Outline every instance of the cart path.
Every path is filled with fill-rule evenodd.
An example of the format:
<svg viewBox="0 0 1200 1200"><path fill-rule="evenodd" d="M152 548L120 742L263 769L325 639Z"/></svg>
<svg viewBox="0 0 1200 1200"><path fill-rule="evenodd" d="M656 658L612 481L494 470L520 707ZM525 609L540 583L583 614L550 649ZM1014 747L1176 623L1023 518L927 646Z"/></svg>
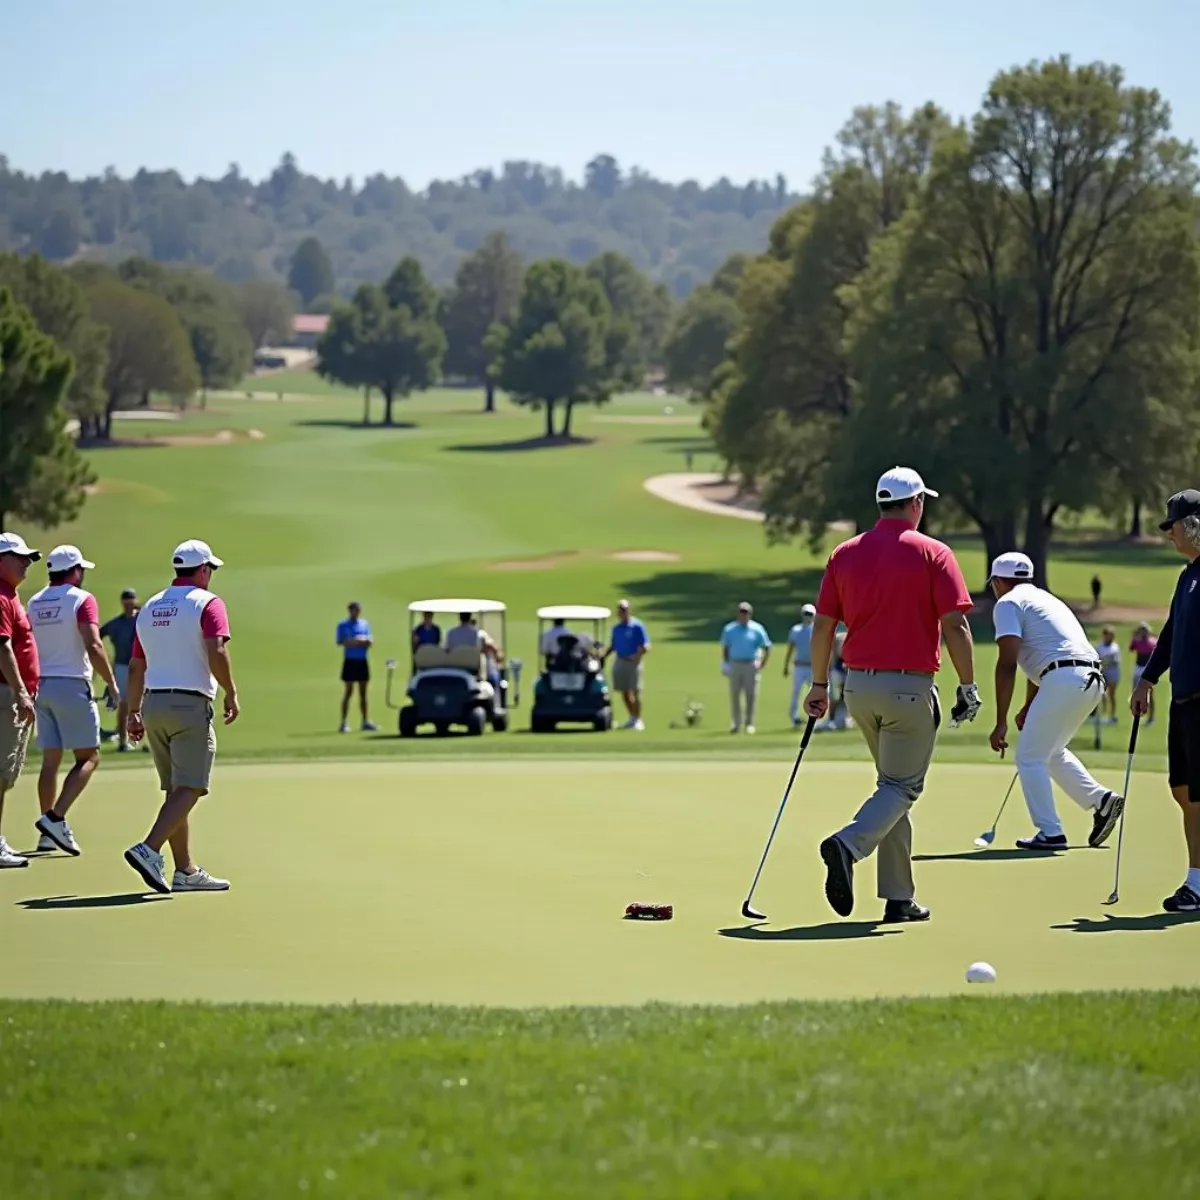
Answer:
<svg viewBox="0 0 1200 1200"><path fill-rule="evenodd" d="M660 499L709 514L759 521L764 521L764 514L758 509L756 497L738 496L738 486L735 482L727 480L719 473L674 473L654 476L643 481L646 490Z"/></svg>

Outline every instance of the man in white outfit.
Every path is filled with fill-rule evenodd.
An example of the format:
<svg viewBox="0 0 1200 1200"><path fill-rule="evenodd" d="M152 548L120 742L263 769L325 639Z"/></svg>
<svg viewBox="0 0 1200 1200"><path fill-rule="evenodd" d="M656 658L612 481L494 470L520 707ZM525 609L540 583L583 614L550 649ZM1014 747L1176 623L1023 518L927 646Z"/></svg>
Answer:
<svg viewBox="0 0 1200 1200"><path fill-rule="evenodd" d="M1093 818L1088 844L1097 848L1109 837L1125 804L1124 798L1100 785L1067 747L1105 690L1100 665L1080 623L1065 603L1033 583L1033 564L1026 555L1012 551L994 559L989 582L997 601L992 612L998 648L995 684L997 719L989 740L993 751L1007 748L1008 716L1019 666L1028 679L1026 702L1015 717L1020 736L1015 761L1028 808L1036 828L1034 836L1017 840L1018 848L1033 850L1063 850L1069 845L1053 800L1052 781Z"/></svg>
<svg viewBox="0 0 1200 1200"><path fill-rule="evenodd" d="M38 788L41 814L35 824L40 836L38 851L58 850L77 856L81 850L65 817L99 765L100 720L91 685L93 670L101 676L116 701L121 699L115 675L101 640L96 596L82 588L85 572L95 567L75 545L59 545L46 558L50 584L34 595L26 605L42 665L37 700L37 742L43 753ZM67 751L75 758L59 792L58 773Z"/></svg>
<svg viewBox="0 0 1200 1200"><path fill-rule="evenodd" d="M793 681L789 713L794 728L801 726L800 706L802 693L806 690L812 679L811 644L816 611L815 606L807 602L801 607L800 621L791 627L788 635L783 672L785 680L791 671Z"/></svg>

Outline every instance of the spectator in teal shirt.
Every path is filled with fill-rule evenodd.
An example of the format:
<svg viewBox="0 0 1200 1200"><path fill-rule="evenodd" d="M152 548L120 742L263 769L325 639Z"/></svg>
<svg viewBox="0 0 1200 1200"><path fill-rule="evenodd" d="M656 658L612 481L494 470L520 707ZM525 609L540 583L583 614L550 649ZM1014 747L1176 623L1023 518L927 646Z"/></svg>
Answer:
<svg viewBox="0 0 1200 1200"><path fill-rule="evenodd" d="M772 643L764 627L752 619L753 607L747 602L742 602L738 607L736 619L728 623L722 631L720 639L723 659L723 672L730 680L731 720L731 733L738 733L744 728L747 734L755 734L754 724L760 672L768 660Z"/></svg>

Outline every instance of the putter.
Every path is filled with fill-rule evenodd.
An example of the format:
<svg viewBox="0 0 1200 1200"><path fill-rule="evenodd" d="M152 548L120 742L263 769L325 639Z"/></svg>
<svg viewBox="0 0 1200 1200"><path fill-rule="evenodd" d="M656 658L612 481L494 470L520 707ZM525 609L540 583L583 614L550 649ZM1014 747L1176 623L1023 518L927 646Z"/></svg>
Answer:
<svg viewBox="0 0 1200 1200"><path fill-rule="evenodd" d="M991 828L977 837L973 842L977 847L986 848L994 842L996 836L998 824L1010 797L1019 775L1015 773L1007 789L1001 805Z"/></svg>
<svg viewBox="0 0 1200 1200"><path fill-rule="evenodd" d="M1114 885L1112 892L1103 903L1109 907L1119 902L1119 884L1122 853L1124 822L1124 808L1118 822L1118 835L1115 866ZM1131 730L1124 787L1124 795L1127 806L1131 774L1141 716L1135 714Z"/></svg>
<svg viewBox="0 0 1200 1200"><path fill-rule="evenodd" d="M780 823L802 760L815 726L816 718L810 715L804 730L797 755L774 822L752 883L741 909L742 916L747 919L761 921L766 919L766 915L752 907L751 902L775 835Z"/></svg>

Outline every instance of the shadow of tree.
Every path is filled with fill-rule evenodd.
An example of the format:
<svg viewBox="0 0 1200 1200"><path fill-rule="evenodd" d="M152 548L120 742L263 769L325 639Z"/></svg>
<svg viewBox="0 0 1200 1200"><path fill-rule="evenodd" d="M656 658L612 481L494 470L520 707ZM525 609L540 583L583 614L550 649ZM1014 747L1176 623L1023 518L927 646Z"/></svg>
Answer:
<svg viewBox="0 0 1200 1200"><path fill-rule="evenodd" d="M450 451L464 453L512 453L580 447L595 444L596 438L572 436L568 437L556 436L550 439L542 436L513 441L452 445L445 448Z"/></svg>
<svg viewBox="0 0 1200 1200"><path fill-rule="evenodd" d="M292 422L293 425L300 427L339 429L362 431L368 430L382 432L411 430L419 427L416 423L408 421L395 421L389 425L376 422L365 424L360 420L340 419L300 419Z"/></svg>
<svg viewBox="0 0 1200 1200"><path fill-rule="evenodd" d="M798 621L801 604L815 600L822 574L818 567L791 571L663 571L647 577L623 580L618 586L618 591L636 598L638 615L649 625L653 622L670 622L675 628L675 640L716 642L725 623L735 617L737 604L744 599L754 605L754 618L764 625L774 642L783 642L791 625Z"/></svg>
<svg viewBox="0 0 1200 1200"><path fill-rule="evenodd" d="M721 936L737 939L759 941L810 941L843 940L886 936L902 933L900 928L879 928L881 923L877 921L849 921L845 922L829 922L816 925L776 929L764 929L757 925L722 928L716 932Z"/></svg>

